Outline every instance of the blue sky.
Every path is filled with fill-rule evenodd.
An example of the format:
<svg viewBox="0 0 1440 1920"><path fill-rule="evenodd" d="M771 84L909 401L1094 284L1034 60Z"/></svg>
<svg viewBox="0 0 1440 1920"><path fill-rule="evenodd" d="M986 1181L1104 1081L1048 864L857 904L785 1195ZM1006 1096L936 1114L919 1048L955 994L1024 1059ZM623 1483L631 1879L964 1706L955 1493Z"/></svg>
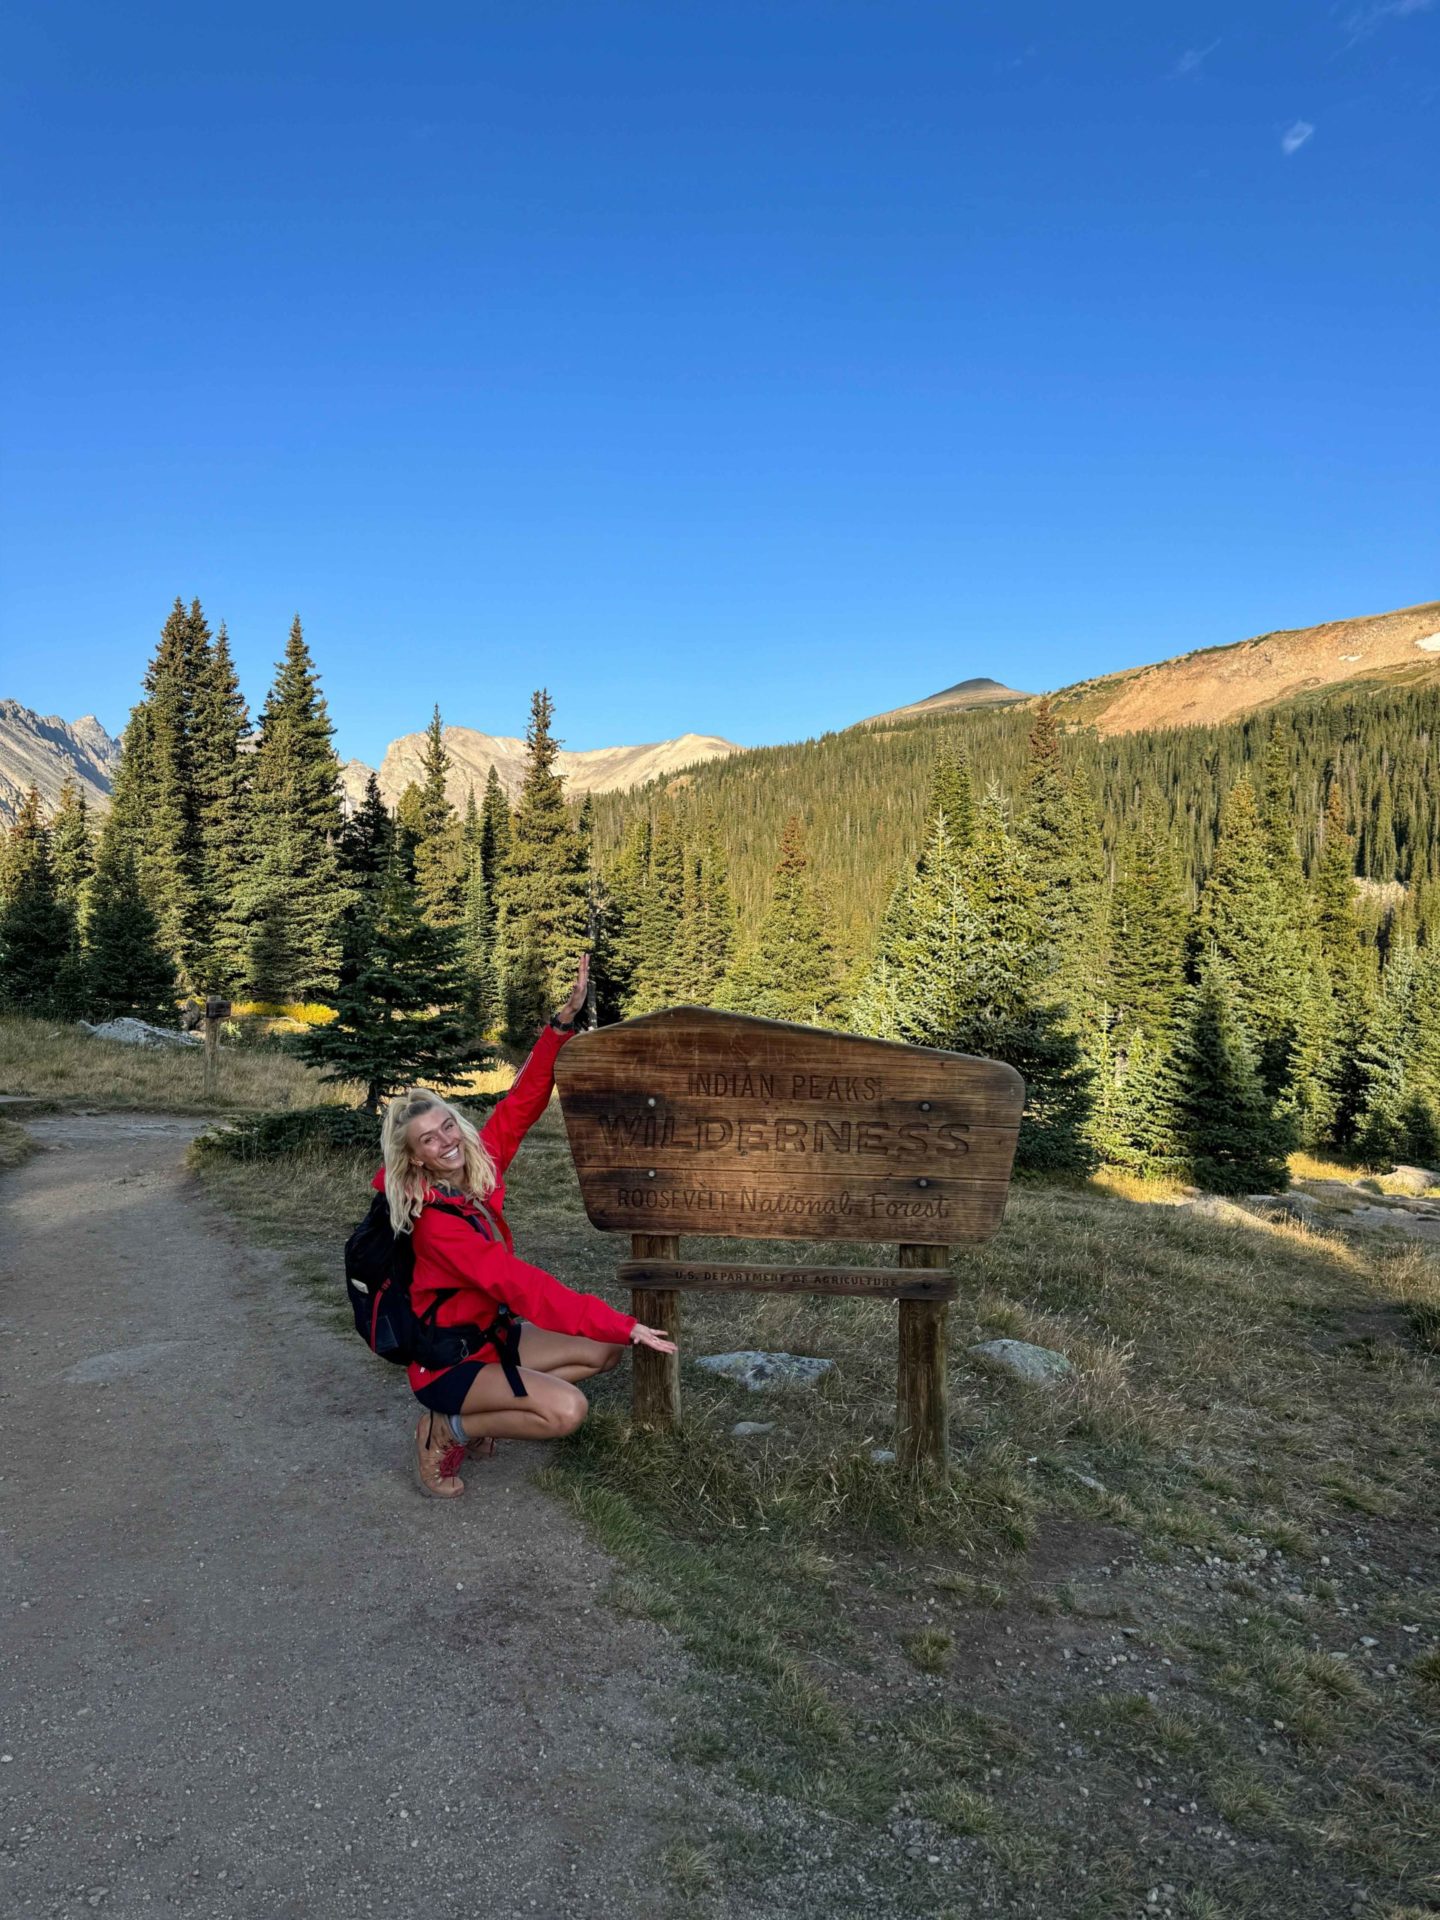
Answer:
<svg viewBox="0 0 1440 1920"><path fill-rule="evenodd" d="M439 702L448 721L518 733L534 685L550 686L565 740L577 748L711 730L750 744L816 733L979 673L1032 689L1258 631L1399 605L1439 594L1440 1L1058 6L664 0L219 8L19 1L0 32L4 297L0 302L0 695L119 728L175 593L226 619L255 705L298 608L319 662L342 752L371 760Z"/></svg>

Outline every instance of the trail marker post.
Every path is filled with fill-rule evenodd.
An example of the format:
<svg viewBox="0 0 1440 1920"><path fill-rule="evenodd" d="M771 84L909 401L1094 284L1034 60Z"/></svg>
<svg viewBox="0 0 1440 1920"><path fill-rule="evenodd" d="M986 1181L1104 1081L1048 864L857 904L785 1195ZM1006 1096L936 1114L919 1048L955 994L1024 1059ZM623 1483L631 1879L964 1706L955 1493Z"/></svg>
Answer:
<svg viewBox="0 0 1440 1920"><path fill-rule="evenodd" d="M942 1474L947 1466L946 1345L952 1248L988 1240L1003 1217L1024 1097L1022 1078L1004 1063L704 1009L678 1007L577 1036L561 1053L555 1069L562 1111L588 1217L598 1228L631 1233L631 1259L620 1266L636 1316L678 1338L684 1290L753 1290L896 1298L899 1304L896 1450L903 1469L917 1475ZM727 1238L898 1241L895 1266L767 1266L681 1260L680 1235L688 1233ZM636 1423L661 1428L679 1425L679 1361L639 1347L634 1352L633 1401Z"/></svg>
<svg viewBox="0 0 1440 1920"><path fill-rule="evenodd" d="M204 1039L204 1063L203 1080L204 1096L208 1099L214 1097L218 1083L218 1043L220 1023L231 1016L231 1002L216 996L208 996L205 1002L202 1022Z"/></svg>

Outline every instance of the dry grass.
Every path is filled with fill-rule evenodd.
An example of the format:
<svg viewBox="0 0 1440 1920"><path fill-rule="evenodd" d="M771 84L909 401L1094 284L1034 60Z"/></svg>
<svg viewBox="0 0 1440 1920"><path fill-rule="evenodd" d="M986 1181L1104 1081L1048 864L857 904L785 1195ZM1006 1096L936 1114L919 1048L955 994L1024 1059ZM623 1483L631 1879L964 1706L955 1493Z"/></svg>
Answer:
<svg viewBox="0 0 1440 1920"><path fill-rule="evenodd" d="M28 1158L33 1149L33 1143L24 1128L9 1119L0 1118L0 1170L7 1170L20 1165Z"/></svg>
<svg viewBox="0 0 1440 1920"><path fill-rule="evenodd" d="M951 1344L952 1485L921 1496L868 1456L893 1442L895 1309L887 1303L776 1295L685 1296L684 1354L757 1346L828 1355L838 1363L816 1392L758 1396L685 1366L685 1431L660 1437L631 1428L623 1375L597 1385L594 1418L554 1456L546 1476L620 1563L615 1600L679 1636L705 1679L679 1749L750 1788L824 1820L825 1846L861 1865L897 1913L972 1911L958 1893L985 1887L992 1911L1067 1920L1147 1910L1147 1888L1165 1880L1187 1891L1174 1912L1290 1920L1351 1911L1362 1889L1378 1913L1424 1904L1440 1881L1434 1802L1440 1569L1425 1462L1440 1444L1440 1391L1424 1330L1440 1326L1440 1266L1426 1248L1358 1243L1281 1220L1205 1220L1150 1188L1018 1189L996 1241L959 1259ZM205 1181L333 1299L336 1237L364 1208L368 1164L331 1159L271 1170L207 1163ZM558 1119L552 1112L527 1145L512 1175L510 1214L522 1252L575 1285L619 1300L613 1277L625 1245L585 1223ZM1019 1391L975 1368L966 1346L1000 1332L1064 1350L1076 1372L1052 1392ZM726 1879L761 1880L776 1864L754 1838L732 1848L722 1837L675 1873L706 1914L723 1912ZM753 1258L867 1263L881 1248L756 1246ZM776 1427L761 1446L732 1439L730 1426L759 1413ZM741 1258L735 1243L694 1239L693 1258Z"/></svg>
<svg viewBox="0 0 1440 1920"><path fill-rule="evenodd" d="M0 1092L30 1097L39 1102L76 1102L102 1109L206 1113L242 1110L270 1110L357 1101L360 1090L331 1085L283 1050L270 1048L220 1047L217 1096L204 1097L202 1047L142 1048L95 1039L78 1026L16 1017L0 1018Z"/></svg>

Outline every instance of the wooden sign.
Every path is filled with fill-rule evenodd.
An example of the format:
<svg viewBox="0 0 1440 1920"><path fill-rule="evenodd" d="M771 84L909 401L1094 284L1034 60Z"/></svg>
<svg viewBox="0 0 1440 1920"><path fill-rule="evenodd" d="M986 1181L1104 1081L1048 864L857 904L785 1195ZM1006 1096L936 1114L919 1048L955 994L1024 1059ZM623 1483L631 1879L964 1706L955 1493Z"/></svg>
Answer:
<svg viewBox="0 0 1440 1920"><path fill-rule="evenodd" d="M562 1110L588 1216L600 1228L663 1235L687 1233L756 1238L889 1240L944 1246L982 1241L995 1232L1003 1213L1024 1097L1021 1076L1002 1062L681 1006L579 1036L560 1053L555 1069Z"/></svg>

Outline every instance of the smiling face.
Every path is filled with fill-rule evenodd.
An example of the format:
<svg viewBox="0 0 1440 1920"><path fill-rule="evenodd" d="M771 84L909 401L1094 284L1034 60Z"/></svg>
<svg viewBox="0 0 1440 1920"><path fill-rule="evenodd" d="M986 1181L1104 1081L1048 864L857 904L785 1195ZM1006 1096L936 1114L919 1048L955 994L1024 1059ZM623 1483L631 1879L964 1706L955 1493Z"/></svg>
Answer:
<svg viewBox="0 0 1440 1920"><path fill-rule="evenodd" d="M413 1160L434 1179L453 1179L464 1171L464 1142L458 1125L452 1114L437 1106L421 1112L410 1122L406 1132L406 1145Z"/></svg>

